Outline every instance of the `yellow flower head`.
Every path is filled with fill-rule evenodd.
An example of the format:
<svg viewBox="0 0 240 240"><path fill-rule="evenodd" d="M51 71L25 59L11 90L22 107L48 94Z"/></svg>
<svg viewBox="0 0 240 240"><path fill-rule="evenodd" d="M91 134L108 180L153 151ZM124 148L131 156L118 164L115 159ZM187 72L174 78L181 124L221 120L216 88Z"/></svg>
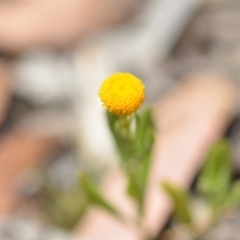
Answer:
<svg viewBox="0 0 240 240"><path fill-rule="evenodd" d="M99 91L99 95L104 106L112 113L121 116L125 116L130 115L138 110L141 104L143 103L145 95L144 92L144 86L141 80L129 73L117 73L112 75L103 82L101 86Z"/></svg>

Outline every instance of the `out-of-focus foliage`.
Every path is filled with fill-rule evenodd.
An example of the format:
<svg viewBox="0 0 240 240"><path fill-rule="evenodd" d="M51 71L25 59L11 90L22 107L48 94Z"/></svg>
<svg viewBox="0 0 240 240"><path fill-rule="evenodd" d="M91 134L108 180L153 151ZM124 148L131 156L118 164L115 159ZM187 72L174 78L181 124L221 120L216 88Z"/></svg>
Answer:
<svg viewBox="0 0 240 240"><path fill-rule="evenodd" d="M199 177L197 186L199 194L203 196L214 206L222 203L227 196L229 192L230 188L232 175L231 162L231 155L230 144L226 140L222 140L215 145L211 150L207 157L205 165L203 167Z"/></svg>
<svg viewBox="0 0 240 240"><path fill-rule="evenodd" d="M149 109L145 109L127 117L120 117L107 112L106 113L108 123L120 156L121 164L127 178L128 183L126 192L130 198L134 199L138 209L139 219L136 220L138 224L143 212L145 194L151 161L151 155L154 138L154 127L151 110ZM116 217L120 220L126 220L124 215L114 208L114 207L104 196L100 191L97 186L88 175L85 174L81 176L81 183L90 202L92 204L98 205Z"/></svg>
<svg viewBox="0 0 240 240"><path fill-rule="evenodd" d="M107 114L108 122L122 161L122 165L128 179L128 189L127 189L129 196L133 198L138 205L139 210L139 214L143 214L144 196L148 178L150 163L151 165L151 156L152 148L154 140L154 127L151 110L150 109L146 109L128 117L122 118L114 115L108 112Z"/></svg>
<svg viewBox="0 0 240 240"><path fill-rule="evenodd" d="M192 222L192 215L190 207L190 197L187 192L184 191L177 188L171 184L167 183L163 183L162 188L163 186L164 191L170 196L173 202L175 215L181 222L189 224Z"/></svg>
<svg viewBox="0 0 240 240"><path fill-rule="evenodd" d="M152 147L154 142L154 127L151 109L144 109L137 113L127 117L120 117L107 112L106 115L110 129L120 156L121 165L126 176L128 183L126 191L126 194L136 202L139 215L139 219L134 219L134 224L138 223L143 213L144 200L145 196L145 192L147 184L151 160ZM43 193L45 197L45 206L54 222L62 227L70 229L76 224L89 206L96 205L105 210L121 221L131 221L124 216L106 197L99 186L99 183L92 174L85 169L79 176L79 180L74 188L69 190L58 191L51 187L50 183L46 183L43 189Z"/></svg>
<svg viewBox="0 0 240 240"><path fill-rule="evenodd" d="M80 183L84 190L86 195L87 195L90 203L101 207L107 211L112 214L119 219L123 220L123 218L121 214L111 203L110 204L106 198L105 200L105 198L98 188L96 183L94 183L88 175L83 173L80 177Z"/></svg>
<svg viewBox="0 0 240 240"><path fill-rule="evenodd" d="M56 190L56 188L51 187L49 183L45 186L44 186L42 190L44 207L47 211L54 223L63 228L68 229L72 229L76 224L84 213L89 203L87 196L84 192L82 188L76 187L72 188L68 190Z"/></svg>
<svg viewBox="0 0 240 240"><path fill-rule="evenodd" d="M194 202L194 198L188 193L179 188L168 183L164 183L162 187L172 200L174 207L174 216L183 224L189 227L189 229L194 230L196 239L201 239L201 236L215 223L218 218L228 210L237 206L240 202L240 180L233 181L233 174L231 162L232 158L231 153L231 144L225 139L218 142L212 147L200 172L196 186L196 193L197 197L203 200L207 209L210 209L210 213L205 228L200 230L196 227L198 220L194 215L192 209L194 209L192 203Z"/></svg>

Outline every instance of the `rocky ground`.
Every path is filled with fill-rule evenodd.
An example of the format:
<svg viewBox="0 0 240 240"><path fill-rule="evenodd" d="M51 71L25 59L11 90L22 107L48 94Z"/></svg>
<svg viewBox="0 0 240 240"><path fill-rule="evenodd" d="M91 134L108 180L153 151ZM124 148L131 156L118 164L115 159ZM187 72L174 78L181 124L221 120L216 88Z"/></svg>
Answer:
<svg viewBox="0 0 240 240"><path fill-rule="evenodd" d="M199 11L197 15L189 25L174 49L170 57L159 72L170 79L171 85L182 75L190 70L202 68L216 68L230 73L238 82L240 75L239 67L240 61L240 34L239 30L240 24L240 0L209 0L205 7ZM0 240L67 240L74 239L69 234L54 227L47 227L37 221L39 215L34 213L33 220L20 219L17 217L27 215L20 210L17 214L16 220L13 216L9 221L0 223ZM75 174L77 161L71 153L71 147L65 151L63 155L56 154L53 164L45 165L45 171L51 174L52 180L62 185L69 183L71 186L71 179L68 177ZM231 212L225 216L205 235L204 240L218 239L219 240L237 240L240 233L239 228L240 223L238 210ZM240 144L239 123L237 119L230 134L233 140L236 169L240 166L240 157L239 146ZM21 103L17 102L12 102L12 115L17 118L22 114L32 110L27 103ZM31 183L25 194L26 202L30 201L37 191ZM149 83L149 88L153 90L153 95L156 95L156 88L159 92L163 91L156 80ZM41 141L29 146L26 139L26 152L29 152L27 148L38 148ZM27 212L31 212L31 208L29 203L29 209L23 202L22 207ZM49 151L44 147L39 150L33 151L33 155L42 151ZM32 188L34 191L27 191ZM7 123L5 128L8 129Z"/></svg>

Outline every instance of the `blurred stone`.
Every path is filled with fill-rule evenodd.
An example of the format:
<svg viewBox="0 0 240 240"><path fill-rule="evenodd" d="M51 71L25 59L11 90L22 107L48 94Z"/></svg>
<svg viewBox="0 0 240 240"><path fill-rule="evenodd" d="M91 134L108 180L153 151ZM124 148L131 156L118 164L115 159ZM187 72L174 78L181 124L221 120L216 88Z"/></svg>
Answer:
<svg viewBox="0 0 240 240"><path fill-rule="evenodd" d="M49 180L49 182L55 189L60 190L66 190L76 185L76 184L80 170L80 166L79 162L73 154L68 152L69 153L64 153L57 157L55 161L49 163L45 168L46 173Z"/></svg>
<svg viewBox="0 0 240 240"><path fill-rule="evenodd" d="M211 240L215 239L220 240L239 240L240 232L240 227L239 229L240 223L240 210L239 208L237 209L233 209L230 211L224 214L216 223L213 227L211 227L205 235L205 236L200 239L202 240Z"/></svg>
<svg viewBox="0 0 240 240"><path fill-rule="evenodd" d="M62 230L52 227L47 226L33 221L32 220L16 218L10 218L8 219L0 220L0 239L3 240L77 240L71 234ZM80 240L79 237L78 240Z"/></svg>
<svg viewBox="0 0 240 240"><path fill-rule="evenodd" d="M13 68L13 84L14 90L16 95L21 97L39 106L55 105L56 106L69 104L73 99L73 94L75 86L75 78L71 68L71 61L65 55L57 53L53 51L35 51L22 55L20 59L14 61Z"/></svg>

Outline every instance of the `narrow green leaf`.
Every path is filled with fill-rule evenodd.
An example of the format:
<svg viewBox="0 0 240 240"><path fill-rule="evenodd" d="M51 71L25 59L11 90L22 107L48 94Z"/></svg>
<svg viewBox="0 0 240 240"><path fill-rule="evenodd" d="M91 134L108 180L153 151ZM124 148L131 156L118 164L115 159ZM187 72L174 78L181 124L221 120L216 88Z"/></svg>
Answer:
<svg viewBox="0 0 240 240"><path fill-rule="evenodd" d="M145 121L146 127L144 135L144 142L142 142L142 146L140 146L143 150L142 149L142 154L140 162L141 166L140 168L139 175L140 183L142 187L142 195L141 208L143 207L144 203L144 197L146 189L148 182L149 174L151 166L152 160L152 153L154 142L154 125L151 108L146 111L145 117Z"/></svg>
<svg viewBox="0 0 240 240"><path fill-rule="evenodd" d="M174 213L176 217L177 218L181 221L188 224L192 223L192 218L190 208L190 199L187 193L180 189L176 187L171 184L165 182L165 183L162 184L162 187L164 190L170 197L173 203L174 209Z"/></svg>
<svg viewBox="0 0 240 240"><path fill-rule="evenodd" d="M226 197L225 202L226 207L235 207L240 204L240 180L238 180L234 182L232 186L230 191L229 192L225 197Z"/></svg>
<svg viewBox="0 0 240 240"><path fill-rule="evenodd" d="M117 148L119 152L121 159L125 162L129 159L129 155L125 139L123 137L121 134L121 129L117 128L119 127L117 126L120 121L120 117L119 117L115 115L110 113L111 112L106 111L106 115L108 122L108 124L115 142Z"/></svg>
<svg viewBox="0 0 240 240"><path fill-rule="evenodd" d="M123 217L117 209L110 203L108 201L100 192L95 185L86 174L81 174L80 177L80 181L89 198L92 203L97 205L103 208L116 217L120 220L123 220Z"/></svg>
<svg viewBox="0 0 240 240"><path fill-rule="evenodd" d="M138 174L139 182L140 187L141 185L140 191L139 206L139 210L140 214L143 214L144 210L144 206L145 194L148 182L150 169L151 163L151 156L147 155L142 157L141 164Z"/></svg>
<svg viewBox="0 0 240 240"><path fill-rule="evenodd" d="M141 190L137 180L138 180L136 175L134 174L129 174L129 178L128 189L127 189L129 196L136 200L138 203L140 200L141 194Z"/></svg>
<svg viewBox="0 0 240 240"><path fill-rule="evenodd" d="M84 213L88 206L88 202L87 197L84 193L81 188L74 188L67 190L63 191L63 190L59 191L54 188L48 183L49 185L43 186L42 193L44 197L43 202L45 209L48 213L51 219L59 226L66 229L72 229L77 223L81 217Z"/></svg>
<svg viewBox="0 0 240 240"><path fill-rule="evenodd" d="M205 164L200 174L197 186L198 191L206 197L210 202L214 204L222 200L228 192L230 188L232 174L230 158L231 160L230 143L226 140L222 140L215 144L210 152L208 156Z"/></svg>
<svg viewBox="0 0 240 240"><path fill-rule="evenodd" d="M144 150L144 146L146 143L146 134L149 129L153 131L154 127L151 109L145 109L144 111L137 114L135 114L136 122L136 126L135 143L137 151L142 152L140 151Z"/></svg>
<svg viewBox="0 0 240 240"><path fill-rule="evenodd" d="M136 121L136 125L134 142L135 146L135 161L133 167L135 171L135 181L130 182L130 188L132 195L138 201L139 207L139 213L142 214L144 209L143 210L145 196L145 192L147 185L149 172L151 164L152 156L152 149L154 141L154 129L153 124L152 113L151 109L146 109L138 113L137 113L135 117ZM135 186L135 190L134 192L133 186Z"/></svg>

